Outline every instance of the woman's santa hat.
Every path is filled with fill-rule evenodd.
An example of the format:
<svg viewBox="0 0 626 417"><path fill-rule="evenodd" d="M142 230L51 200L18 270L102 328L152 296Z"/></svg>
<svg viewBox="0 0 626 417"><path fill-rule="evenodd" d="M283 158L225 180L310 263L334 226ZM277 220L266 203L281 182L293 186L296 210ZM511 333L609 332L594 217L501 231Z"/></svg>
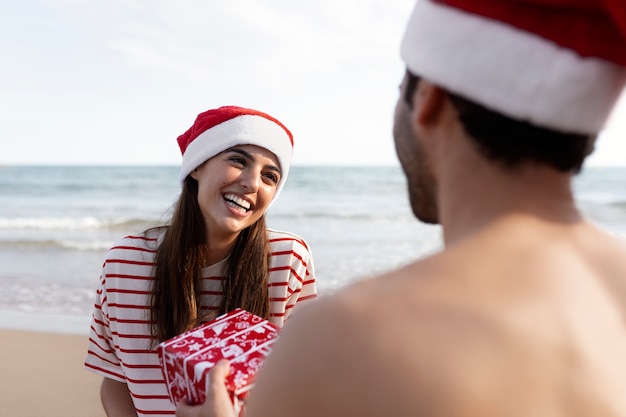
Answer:
<svg viewBox="0 0 626 417"><path fill-rule="evenodd" d="M234 106L225 106L219 108L206 111L198 115L193 125L183 134L178 137L178 143L183 157L182 166L179 179L182 185L190 173L210 158L228 149L238 145L255 145L271 151L277 157L281 172L281 177L274 198L278 196L284 185L288 175L293 151L293 137L290 131L279 121L270 115L256 110Z"/></svg>
<svg viewBox="0 0 626 417"><path fill-rule="evenodd" d="M595 134L602 129L626 82L626 0L418 0L407 26L401 47L401 55L409 71L450 91L515 119L527 121L536 125L570 133Z"/></svg>

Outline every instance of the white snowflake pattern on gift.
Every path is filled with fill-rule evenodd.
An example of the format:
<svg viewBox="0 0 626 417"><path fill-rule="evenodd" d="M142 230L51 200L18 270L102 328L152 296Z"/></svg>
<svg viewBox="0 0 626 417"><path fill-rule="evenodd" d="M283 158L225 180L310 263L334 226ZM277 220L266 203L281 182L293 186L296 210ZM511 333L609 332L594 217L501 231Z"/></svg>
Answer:
<svg viewBox="0 0 626 417"><path fill-rule="evenodd" d="M239 370L234 374L233 381L236 386L242 386L246 384L248 380L248 374Z"/></svg>

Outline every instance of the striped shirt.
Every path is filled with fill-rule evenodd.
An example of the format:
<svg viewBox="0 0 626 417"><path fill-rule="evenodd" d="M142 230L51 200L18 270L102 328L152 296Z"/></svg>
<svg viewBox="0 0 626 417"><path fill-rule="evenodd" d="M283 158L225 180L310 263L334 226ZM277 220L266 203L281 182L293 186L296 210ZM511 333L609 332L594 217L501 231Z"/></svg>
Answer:
<svg viewBox="0 0 626 417"><path fill-rule="evenodd" d="M150 298L157 237L138 235L125 237L108 251L104 264L93 313L88 350L85 362L85 368L104 377L126 383L137 412L138 416L175 416L175 406L170 402L158 358L156 348L151 348L150 305ZM304 239L290 233L268 230L271 254L268 281L271 312L270 321L281 327L297 303L317 298L312 256ZM202 269L201 308L206 311L217 309L221 300L223 275L226 260Z"/></svg>

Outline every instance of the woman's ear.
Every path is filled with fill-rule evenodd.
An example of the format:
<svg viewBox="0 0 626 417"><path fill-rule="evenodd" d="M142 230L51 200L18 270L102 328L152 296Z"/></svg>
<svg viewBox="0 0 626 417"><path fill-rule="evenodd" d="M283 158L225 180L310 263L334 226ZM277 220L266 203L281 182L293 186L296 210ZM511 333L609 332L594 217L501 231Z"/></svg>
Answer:
<svg viewBox="0 0 626 417"><path fill-rule="evenodd" d="M414 98L414 102L416 113L416 118L417 122L424 125L428 125L438 120L441 114L446 96L445 91L436 85L424 79L421 79L418 88L417 93Z"/></svg>
<svg viewBox="0 0 626 417"><path fill-rule="evenodd" d="M195 168L194 170L190 172L189 176L190 176L197 181L198 180L197 176L198 178L198 168Z"/></svg>

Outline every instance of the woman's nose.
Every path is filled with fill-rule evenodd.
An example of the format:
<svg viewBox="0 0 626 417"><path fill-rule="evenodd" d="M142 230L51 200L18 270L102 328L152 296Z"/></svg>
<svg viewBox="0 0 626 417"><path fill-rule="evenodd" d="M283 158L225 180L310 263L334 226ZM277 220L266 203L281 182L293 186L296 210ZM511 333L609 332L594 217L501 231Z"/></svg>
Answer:
<svg viewBox="0 0 626 417"><path fill-rule="evenodd" d="M243 188L244 188L249 192L254 192L258 191L261 179L260 174L254 170L250 169L243 172L240 182Z"/></svg>

